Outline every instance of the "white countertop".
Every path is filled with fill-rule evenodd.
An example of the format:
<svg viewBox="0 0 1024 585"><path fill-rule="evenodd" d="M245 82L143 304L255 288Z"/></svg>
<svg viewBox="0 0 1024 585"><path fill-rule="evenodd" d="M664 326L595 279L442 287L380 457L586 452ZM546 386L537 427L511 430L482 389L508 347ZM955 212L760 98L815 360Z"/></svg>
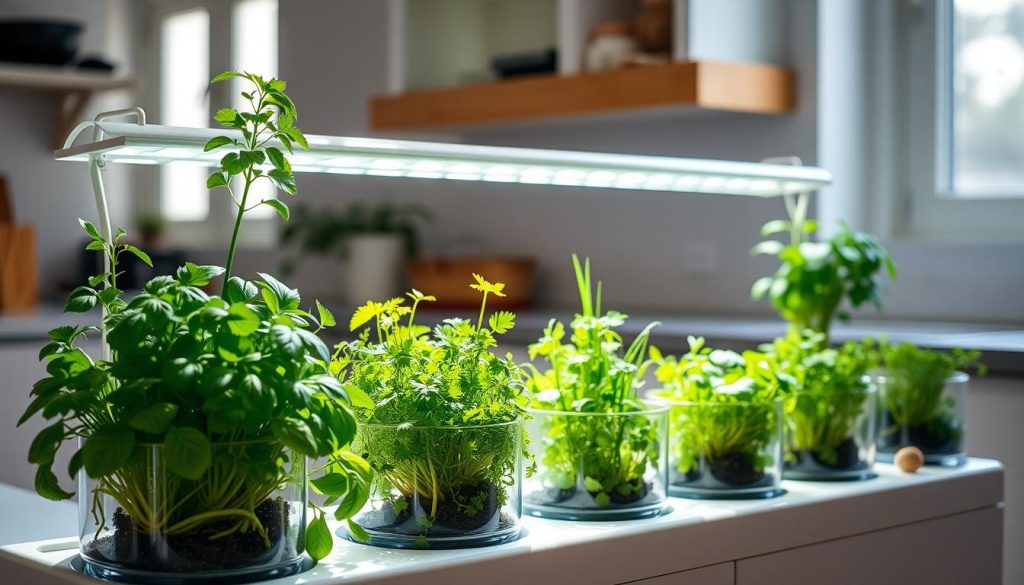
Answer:
<svg viewBox="0 0 1024 585"><path fill-rule="evenodd" d="M629 543L628 554L647 564L651 555L670 572L703 566L726 559L745 557L916 522L924 519L998 505L1002 500L1002 467L997 461L973 459L958 469L924 468L916 474L904 474L890 465L877 465L878 478L862 482L783 482L788 494L771 500L703 501L670 498L671 512L654 519L612 522L576 522L523 518L526 535L517 542L488 548L444 551L383 549L336 539L332 554L309 572L268 582L278 584L398 582L402 576L417 571L417 582L432 583L458 577L458 570L482 563L495 569L494 583L512 582L507 570L527 571L555 560L568 562L584 553L612 580L625 581L631 578L630 568L602 558L601 543ZM6 554L11 561L53 566L67 562L77 551L77 538L69 538L0 546L0 567ZM34 514L27 505L20 505L17 512L27 525ZM674 554L665 555L661 535L671 536ZM83 583L77 575L64 574L58 582ZM59 520L65 523L75 514L73 508L64 507L67 517Z"/></svg>

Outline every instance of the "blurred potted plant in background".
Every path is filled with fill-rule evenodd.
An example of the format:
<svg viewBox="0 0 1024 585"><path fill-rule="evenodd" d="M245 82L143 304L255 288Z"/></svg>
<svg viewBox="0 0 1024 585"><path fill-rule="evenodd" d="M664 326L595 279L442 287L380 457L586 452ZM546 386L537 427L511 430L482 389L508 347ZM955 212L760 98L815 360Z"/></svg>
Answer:
<svg viewBox="0 0 1024 585"><path fill-rule="evenodd" d="M356 305L368 299L391 298L400 295L403 286L402 273L407 259L415 258L419 254L420 246L419 223L431 220L430 209L414 203L402 204L390 202L373 203L355 202L343 209L297 207L293 214L294 220L285 227L281 235L281 243L297 245L302 255L319 255L339 258L345 262L344 289L345 301ZM286 274L294 271L296 259L289 259L282 268Z"/></svg>
<svg viewBox="0 0 1024 585"><path fill-rule="evenodd" d="M149 211L138 214L135 218L134 223L140 235L143 247L148 250L152 250L160 247L166 227L166 221L162 214L158 211Z"/></svg>

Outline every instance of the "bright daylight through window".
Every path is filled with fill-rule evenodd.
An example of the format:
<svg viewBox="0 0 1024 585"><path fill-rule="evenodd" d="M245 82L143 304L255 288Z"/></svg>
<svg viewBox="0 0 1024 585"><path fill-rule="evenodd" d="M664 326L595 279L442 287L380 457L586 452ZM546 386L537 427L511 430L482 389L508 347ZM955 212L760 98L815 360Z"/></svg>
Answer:
<svg viewBox="0 0 1024 585"><path fill-rule="evenodd" d="M1024 197L1024 0L956 0L952 7L952 18L948 19L946 57L940 61L947 70L941 73L947 81L946 92L951 105L943 119L949 141L945 150L945 170L940 176L940 187L958 197Z"/></svg>

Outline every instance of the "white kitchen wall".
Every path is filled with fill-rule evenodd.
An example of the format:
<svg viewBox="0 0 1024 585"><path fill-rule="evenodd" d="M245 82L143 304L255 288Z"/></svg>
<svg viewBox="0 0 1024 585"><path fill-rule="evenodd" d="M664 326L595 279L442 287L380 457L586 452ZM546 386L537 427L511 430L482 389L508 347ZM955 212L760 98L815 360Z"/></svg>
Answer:
<svg viewBox="0 0 1024 585"><path fill-rule="evenodd" d="M39 92L17 92L0 88L0 174L6 175L13 197L16 216L23 222L36 225L40 281L44 293L52 294L57 282L77 281L81 235L76 218L81 217L94 221L96 216L87 167L80 163L56 163L52 157L58 98ZM120 73L130 72L135 66L140 3L133 0L3 0L0 4L0 17L20 17L37 16L75 20L85 25L81 54L101 56L116 63ZM130 226L131 214L128 203L134 186L131 168L113 166L105 172L114 225ZM94 101L84 114L84 118L90 118L100 111L122 108L135 102L130 92L118 92Z"/></svg>

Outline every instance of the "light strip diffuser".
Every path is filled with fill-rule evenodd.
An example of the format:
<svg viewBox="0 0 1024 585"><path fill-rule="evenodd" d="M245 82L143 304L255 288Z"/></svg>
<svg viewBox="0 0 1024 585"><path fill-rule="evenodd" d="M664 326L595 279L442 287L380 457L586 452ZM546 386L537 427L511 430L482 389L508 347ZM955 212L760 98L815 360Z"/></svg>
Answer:
<svg viewBox="0 0 1024 585"><path fill-rule="evenodd" d="M813 191L831 183L831 173L816 167L557 150L482 146L383 139L308 135L309 151L298 151L289 158L295 172L527 184L698 193L709 193L769 197ZM211 137L223 135L242 138L238 131L163 126L99 121L92 123L106 135L100 140L72 146L73 134L65 148L57 151L54 156L60 160L86 161L95 155L103 155L107 163L157 164L184 161L213 166L227 148L205 153L202 148Z"/></svg>

